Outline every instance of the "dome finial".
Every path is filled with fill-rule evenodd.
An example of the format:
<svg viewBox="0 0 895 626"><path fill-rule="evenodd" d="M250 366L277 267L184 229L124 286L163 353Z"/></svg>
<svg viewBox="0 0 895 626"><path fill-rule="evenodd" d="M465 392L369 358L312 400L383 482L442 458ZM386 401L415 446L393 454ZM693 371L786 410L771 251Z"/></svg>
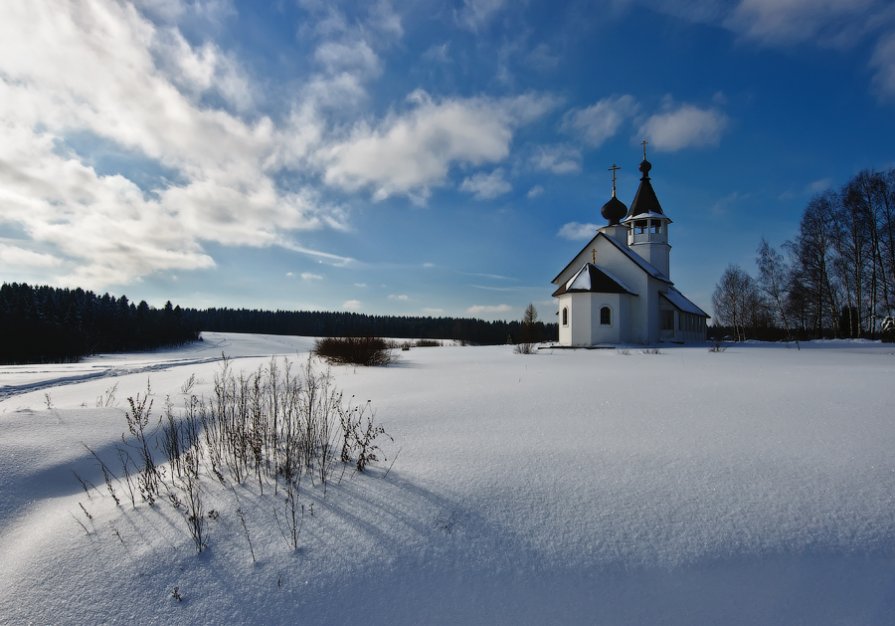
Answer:
<svg viewBox="0 0 895 626"><path fill-rule="evenodd" d="M651 164L647 159L647 154L646 149L648 142L646 138L644 138L641 143L643 150L643 160L638 169L644 174L641 180L649 180L649 172L651 168Z"/></svg>

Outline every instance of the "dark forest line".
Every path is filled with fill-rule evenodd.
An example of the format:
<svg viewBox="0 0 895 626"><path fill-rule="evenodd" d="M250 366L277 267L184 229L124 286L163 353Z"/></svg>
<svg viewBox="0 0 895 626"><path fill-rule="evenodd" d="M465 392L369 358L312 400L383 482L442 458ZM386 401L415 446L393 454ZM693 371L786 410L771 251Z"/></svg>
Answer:
<svg viewBox="0 0 895 626"><path fill-rule="evenodd" d="M0 364L75 361L90 354L146 350L183 344L198 340L202 331L311 336L375 336L396 338L452 339L471 344L490 345L516 342L522 339L522 322L490 321L467 318L438 317L386 316L348 312L298 311L216 308L200 310L174 306L169 302L161 309L149 306L144 300L135 304L125 296L100 295L81 289L68 289L5 282L0 288ZM535 339L554 340L557 334L557 325L537 322L533 329Z"/></svg>

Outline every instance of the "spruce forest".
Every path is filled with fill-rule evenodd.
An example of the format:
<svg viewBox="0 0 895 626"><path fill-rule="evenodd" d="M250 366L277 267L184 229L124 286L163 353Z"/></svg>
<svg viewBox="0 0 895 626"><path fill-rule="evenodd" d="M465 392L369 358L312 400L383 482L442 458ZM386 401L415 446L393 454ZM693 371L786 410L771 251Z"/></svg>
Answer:
<svg viewBox="0 0 895 626"><path fill-rule="evenodd" d="M149 306L144 300L136 304L124 296L99 295L82 289L67 289L6 282L0 288L0 364L74 361L91 354L146 350L167 346L175 346L198 340L202 330L211 331L323 337L340 336L374 336L396 338L452 339L471 344L492 345L518 341L523 333L521 321L489 321L468 318L378 316L350 312L282 311L218 308L200 310L174 306L168 301L162 309ZM556 324L537 322L531 330L538 340L555 338L557 331Z"/></svg>

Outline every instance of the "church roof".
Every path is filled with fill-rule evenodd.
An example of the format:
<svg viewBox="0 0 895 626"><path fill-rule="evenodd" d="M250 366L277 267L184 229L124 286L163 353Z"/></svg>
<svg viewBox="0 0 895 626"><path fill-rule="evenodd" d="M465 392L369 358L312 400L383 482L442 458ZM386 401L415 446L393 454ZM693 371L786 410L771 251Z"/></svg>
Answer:
<svg viewBox="0 0 895 626"><path fill-rule="evenodd" d="M596 236L589 242L582 249L560 272L551 282L557 284L558 279L584 251L593 245L598 238L603 237L626 256L630 260L650 276L668 284L673 284L663 273L637 254L613 239L602 232L598 232Z"/></svg>
<svg viewBox="0 0 895 626"><path fill-rule="evenodd" d="M641 219L651 217L661 217L667 219L663 211L650 181L649 172L652 166L645 158L641 163L639 168L643 175L639 186L629 211L623 222L635 219Z"/></svg>
<svg viewBox="0 0 895 626"><path fill-rule="evenodd" d="M638 295L624 285L622 281L609 272L596 266L592 263L586 263L576 274L557 289L551 296L555 297L567 293L583 292L598 293L621 293L633 295Z"/></svg>
<svg viewBox="0 0 895 626"><path fill-rule="evenodd" d="M683 295L683 294L673 287L669 287L667 291L659 294L680 311L708 318L710 316Z"/></svg>

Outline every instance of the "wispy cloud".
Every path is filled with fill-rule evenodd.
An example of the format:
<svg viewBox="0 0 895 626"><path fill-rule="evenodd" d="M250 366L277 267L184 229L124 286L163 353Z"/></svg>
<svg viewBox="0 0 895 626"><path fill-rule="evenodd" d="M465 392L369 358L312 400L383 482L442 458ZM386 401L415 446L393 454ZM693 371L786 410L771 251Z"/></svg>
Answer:
<svg viewBox="0 0 895 626"><path fill-rule="evenodd" d="M868 64L873 73L873 84L882 97L895 97L895 44L891 43L895 37L895 6L888 0L740 0L734 3L712 0L701 2L672 2L653 0L635 0L655 9L690 21L721 26L738 35L743 41L771 47L787 48L799 45L815 45L822 48L851 49L868 43L874 47Z"/></svg>
<svg viewBox="0 0 895 626"><path fill-rule="evenodd" d="M526 195L528 199L534 199L538 197L543 194L545 190L544 190L543 186L539 185L535 185L529 189Z"/></svg>
<svg viewBox="0 0 895 626"><path fill-rule="evenodd" d="M511 306L507 304L501 304L497 305L474 305L467 308L466 311L469 315L493 315L507 313L513 310Z"/></svg>
<svg viewBox="0 0 895 626"><path fill-rule="evenodd" d="M459 25L474 32L477 32L485 28L503 8L506 3L506 0L463 0L463 4L456 14L456 18Z"/></svg>
<svg viewBox="0 0 895 626"><path fill-rule="evenodd" d="M57 267L62 264L61 260L52 255L38 252L24 248L0 242L0 264L6 267L44 268Z"/></svg>
<svg viewBox="0 0 895 626"><path fill-rule="evenodd" d="M880 38L875 47L870 63L874 71L873 85L884 98L895 98L895 27L891 32Z"/></svg>
<svg viewBox="0 0 895 626"><path fill-rule="evenodd" d="M308 272L302 272L300 275L302 280L310 282L311 281L320 281L324 279L322 275L314 273Z"/></svg>
<svg viewBox="0 0 895 626"><path fill-rule="evenodd" d="M476 199L483 200L492 199L505 194L512 190L512 186L504 177L504 172L501 167L489 173L478 173L463 180L460 186L461 190L472 194Z"/></svg>
<svg viewBox="0 0 895 626"><path fill-rule="evenodd" d="M363 307L362 302L356 299L349 299L344 302L342 306L345 309L354 311L359 310Z"/></svg>
<svg viewBox="0 0 895 626"><path fill-rule="evenodd" d="M555 144L547 146L538 146L529 161L535 169L547 171L556 174L571 174L581 172L581 153L579 149L569 144Z"/></svg>
<svg viewBox="0 0 895 626"><path fill-rule="evenodd" d="M410 301L410 297L406 294L389 294L387 297L389 300L402 302L406 302Z"/></svg>
<svg viewBox="0 0 895 626"><path fill-rule="evenodd" d="M668 107L665 111L651 115L640 127L639 136L647 137L652 148L658 151L672 152L687 148L717 146L720 142L722 135L729 125L729 118L717 108L702 108L689 104Z"/></svg>
<svg viewBox="0 0 895 626"><path fill-rule="evenodd" d="M595 224L589 223L570 222L563 225L558 231L557 236L574 241L583 240L588 240L594 237L599 227Z"/></svg>
<svg viewBox="0 0 895 626"><path fill-rule="evenodd" d="M874 12L886 10L885 4L877 0L741 0L736 7L724 20L724 25L746 38L773 45L789 45L810 41L829 46L850 46L874 27L874 19L868 19Z"/></svg>
<svg viewBox="0 0 895 626"><path fill-rule="evenodd" d="M577 138L590 147L597 148L619 131L623 123L639 111L639 106L633 96L626 94L604 98L585 108L573 109L565 114L561 127L563 131Z"/></svg>

